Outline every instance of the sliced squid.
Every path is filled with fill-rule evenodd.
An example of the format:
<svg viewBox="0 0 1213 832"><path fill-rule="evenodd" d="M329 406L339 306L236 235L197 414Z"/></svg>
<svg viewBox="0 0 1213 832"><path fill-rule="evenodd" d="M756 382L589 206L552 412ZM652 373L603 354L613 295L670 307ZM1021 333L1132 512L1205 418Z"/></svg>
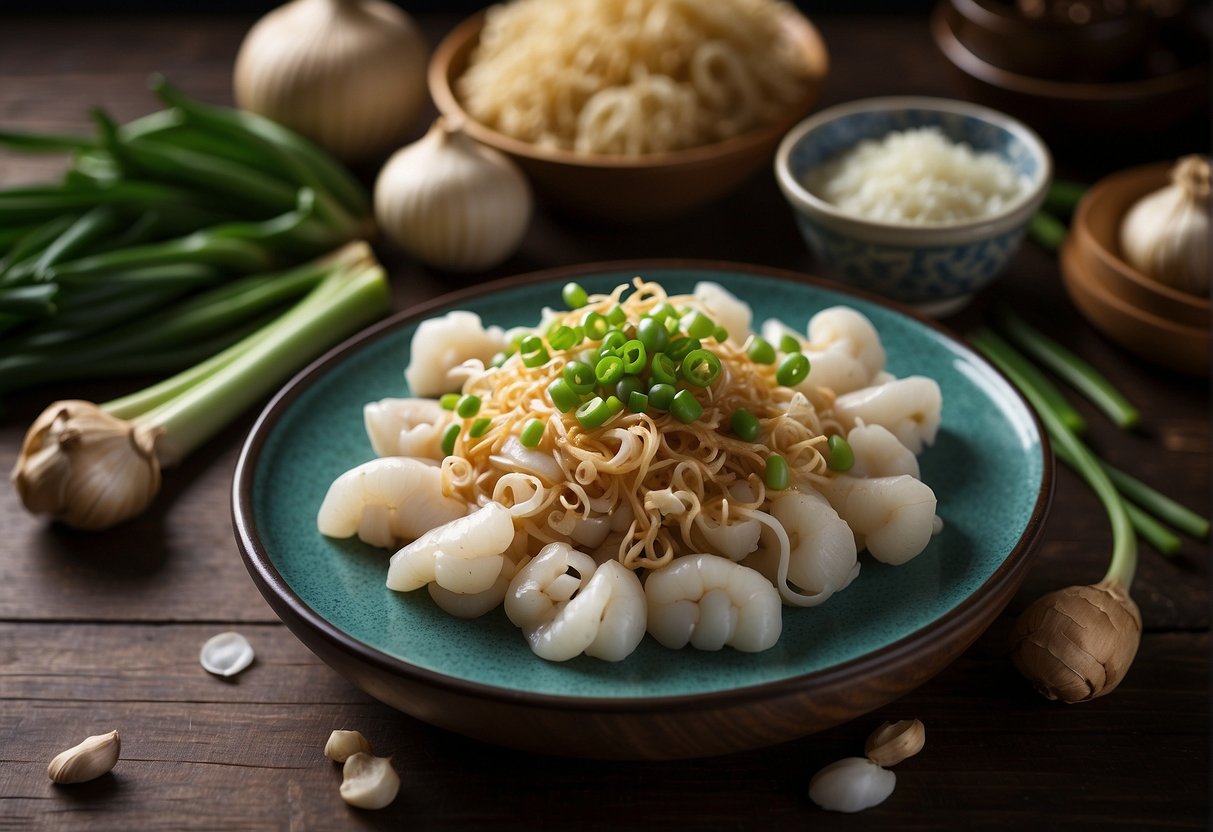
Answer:
<svg viewBox="0 0 1213 832"><path fill-rule="evenodd" d="M515 531L510 511L500 504L491 502L472 513L433 528L392 555L386 583L390 589L408 592L436 581L442 588L456 593L471 594L489 590L501 574L505 554L514 541Z"/></svg>
<svg viewBox="0 0 1213 832"><path fill-rule="evenodd" d="M373 449L378 456L400 456L440 460L444 457L441 446L442 433L453 418L453 412L442 408L437 400L425 398L387 398L364 405L364 424Z"/></svg>
<svg viewBox="0 0 1213 832"><path fill-rule="evenodd" d="M881 425L860 424L849 431L846 438L853 452L854 464L847 474L857 477L880 477L907 474L916 478L920 477L920 468L917 457L886 428Z"/></svg>
<svg viewBox="0 0 1213 832"><path fill-rule="evenodd" d="M743 344L751 333L752 311L748 304L738 298L722 286L714 282L705 281L696 283L693 289L693 295L705 308L709 316L726 329L729 335L728 340L738 344Z"/></svg>
<svg viewBox="0 0 1213 832"><path fill-rule="evenodd" d="M763 524L763 546L743 563L759 571L773 583L784 602L794 606L816 606L848 586L859 574L856 542L852 530L822 495L808 490L791 490L772 500L769 521ZM768 515L754 511L755 518L767 519Z"/></svg>
<svg viewBox="0 0 1213 832"><path fill-rule="evenodd" d="M648 632L665 647L679 649L689 644L701 650L718 650L727 645L744 652L756 652L768 649L776 643L782 628L780 596L769 580L755 570L716 555L696 554L677 558L669 565L651 573L646 580L644 592L648 610Z"/></svg>
<svg viewBox="0 0 1213 832"><path fill-rule="evenodd" d="M834 403L834 413L843 425L849 430L861 422L868 425L881 425L887 429L914 454L920 453L925 445L933 445L940 423L942 396L938 384L932 379L921 376L910 376L876 386L869 387L839 396Z"/></svg>
<svg viewBox="0 0 1213 832"><path fill-rule="evenodd" d="M905 563L923 551L937 527L935 512L937 501L933 489L910 475L868 478L841 475L831 480L824 490L829 501L854 532L858 546L868 550L877 560L894 565Z"/></svg>
<svg viewBox="0 0 1213 832"><path fill-rule="evenodd" d="M327 537L346 538L356 535L367 544L384 548L394 548L404 541L415 539L437 524L445 523L465 515L469 507L464 501L443 495L440 469L424 461L406 457L381 457L362 464L344 473L331 484L318 512L317 527Z"/></svg>
<svg viewBox="0 0 1213 832"><path fill-rule="evenodd" d="M776 319L765 321L762 329L764 338L773 344L777 344L789 334L800 343L802 351L810 359L811 369L808 378L798 387L808 393L814 388L827 388L840 395L869 386L883 371L886 356L877 332L869 320L856 310L845 307L831 307L820 311L811 318L807 327L807 339Z"/></svg>
<svg viewBox="0 0 1213 832"><path fill-rule="evenodd" d="M495 354L506 347L505 334L500 327L492 326L486 329L478 315L470 311L456 310L439 317L428 319L418 325L411 342L409 364L405 372L405 378L412 393L417 396L436 397L459 389L462 376L454 371L467 361L476 359L486 366Z"/></svg>
<svg viewBox="0 0 1213 832"><path fill-rule="evenodd" d="M544 547L511 581L505 599L505 611L509 620L522 629L534 654L551 661L566 661L582 653L609 661L620 661L632 653L643 638L646 628L646 609L644 592L636 575L617 561L609 560L599 565L589 556L564 543L552 543Z"/></svg>
<svg viewBox="0 0 1213 832"><path fill-rule="evenodd" d="M732 508L727 518L711 517L701 512L693 519L693 526L702 534L712 551L735 561L741 561L758 548L762 529L761 524L751 516Z"/></svg>
<svg viewBox="0 0 1213 832"><path fill-rule="evenodd" d="M434 602L447 613L465 619L473 619L481 616L501 605L505 597L510 582L519 569L528 559L526 548L527 536L524 531L517 531L511 545L504 554L500 571L494 583L486 590L471 593L455 592L444 588L436 582L430 582L427 586L427 591Z"/></svg>

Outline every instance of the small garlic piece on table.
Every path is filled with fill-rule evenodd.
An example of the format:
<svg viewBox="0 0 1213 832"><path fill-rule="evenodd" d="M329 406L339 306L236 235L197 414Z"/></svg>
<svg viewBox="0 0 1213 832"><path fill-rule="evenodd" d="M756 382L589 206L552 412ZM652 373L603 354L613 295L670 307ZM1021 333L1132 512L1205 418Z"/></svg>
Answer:
<svg viewBox="0 0 1213 832"><path fill-rule="evenodd" d="M401 781L391 765L390 758L377 757L365 752L359 752L351 755L345 762L343 769L343 781L340 787L341 796L349 805L366 809L380 809L390 804L396 798Z"/></svg>
<svg viewBox="0 0 1213 832"><path fill-rule="evenodd" d="M919 753L925 744L925 728L921 720L902 720L895 723L885 722L869 737L865 745L865 754L869 760L883 767L889 767Z"/></svg>
<svg viewBox="0 0 1213 832"><path fill-rule="evenodd" d="M814 774L809 787L809 797L823 809L851 813L861 811L879 804L889 797L895 788L896 775L865 758L851 757L834 762Z"/></svg>
<svg viewBox="0 0 1213 832"><path fill-rule="evenodd" d="M60 753L53 758L48 767L48 775L54 783L65 784L80 783L95 779L111 771L119 757L121 747L119 732L115 730L108 733L91 736L79 744Z"/></svg>
<svg viewBox="0 0 1213 832"><path fill-rule="evenodd" d="M342 730L338 729L331 732L324 749L324 753L327 758L335 762L344 763L352 755L360 752L369 754L372 749L368 740L359 732L355 730Z"/></svg>
<svg viewBox="0 0 1213 832"><path fill-rule="evenodd" d="M229 677L239 673L251 665L255 655L252 646L244 636L238 633L230 631L213 636L201 648L199 660L204 669L215 675Z"/></svg>

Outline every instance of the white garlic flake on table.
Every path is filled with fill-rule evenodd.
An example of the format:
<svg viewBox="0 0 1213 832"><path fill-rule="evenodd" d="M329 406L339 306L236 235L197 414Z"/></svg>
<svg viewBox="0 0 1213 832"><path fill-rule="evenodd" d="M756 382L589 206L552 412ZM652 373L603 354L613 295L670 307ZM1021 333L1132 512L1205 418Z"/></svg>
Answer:
<svg viewBox="0 0 1213 832"><path fill-rule="evenodd" d="M246 638L238 633L229 631L217 635L209 639L203 646L200 652L200 662L203 668L212 674L224 677L234 676L250 666L254 658L253 648Z"/></svg>
<svg viewBox="0 0 1213 832"><path fill-rule="evenodd" d="M842 759L823 768L814 775L809 785L809 796L817 804L826 810L850 813L858 812L880 804L892 794L896 783L896 775L865 758L853 757Z"/></svg>
<svg viewBox="0 0 1213 832"><path fill-rule="evenodd" d="M121 745L119 732L115 730L105 734L90 736L77 745L62 752L55 756L48 766L48 775L53 782L60 784L69 784L86 782L97 778L111 771L119 758Z"/></svg>
<svg viewBox="0 0 1213 832"><path fill-rule="evenodd" d="M365 752L352 754L345 762L343 768L343 781L340 787L340 794L344 801L350 805L365 809L378 809L386 807L396 798L400 785L399 778L391 764L390 758L377 757Z"/></svg>

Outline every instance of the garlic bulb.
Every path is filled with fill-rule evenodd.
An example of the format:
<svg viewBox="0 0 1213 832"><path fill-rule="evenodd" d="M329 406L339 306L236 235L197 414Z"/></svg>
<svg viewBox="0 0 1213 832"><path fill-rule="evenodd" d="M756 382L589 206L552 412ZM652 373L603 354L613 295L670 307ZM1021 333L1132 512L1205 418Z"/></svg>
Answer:
<svg viewBox="0 0 1213 832"><path fill-rule="evenodd" d="M11 480L28 511L48 514L72 527L90 530L106 529L141 512L153 500L161 484L160 465L153 448L161 428L141 425L116 418L88 401L69 400L56 402L44 410L27 431Z"/></svg>
<svg viewBox="0 0 1213 832"><path fill-rule="evenodd" d="M1210 290L1210 208L1210 161L1204 157L1193 155L1181 159L1172 170L1170 184L1140 199L1127 213L1120 227L1121 248L1127 262L1148 276L1171 287L1196 295L1208 295Z"/></svg>
<svg viewBox="0 0 1213 832"><path fill-rule="evenodd" d="M295 0L268 13L247 33L237 56L234 74L234 95L239 107L266 116L310 138L342 160L353 162L380 158L404 142L427 100L425 77L430 50L414 21L398 7L384 0Z"/></svg>
<svg viewBox="0 0 1213 832"><path fill-rule="evenodd" d="M453 271L474 271L489 268L506 259L519 245L530 221L533 201L529 184L517 166L498 151L478 144L446 120L439 118L424 137L394 154L380 172L374 189L375 216L384 235L424 263Z"/></svg>

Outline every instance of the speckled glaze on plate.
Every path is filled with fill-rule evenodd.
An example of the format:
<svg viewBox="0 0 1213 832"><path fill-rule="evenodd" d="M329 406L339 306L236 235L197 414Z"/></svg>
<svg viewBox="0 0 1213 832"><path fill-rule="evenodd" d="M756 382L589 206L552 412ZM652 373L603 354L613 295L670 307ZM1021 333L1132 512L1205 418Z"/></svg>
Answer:
<svg viewBox="0 0 1213 832"><path fill-rule="evenodd" d="M233 499L235 531L251 575L275 610L307 646L372 695L419 718L476 737L531 750L591 757L683 757L727 752L791 739L878 707L926 680L967 647L1006 604L1021 580L1051 496L1051 469L1046 441L1033 414L1002 377L943 329L884 304L814 282L809 278L747 265L660 262L595 265L518 278L460 293L369 329L301 373L269 404L251 433L238 464ZM861 554L861 575L849 588L818 608L784 610L784 631L776 647L759 654L667 650L649 638L621 664L585 658L554 664L536 658L500 609L472 622L439 611L425 592L397 594L384 586L389 553L352 541L327 540L315 530L316 511L331 481L373 455L363 429L362 408L367 401L408 394L403 376L416 323L454 308L468 309L503 327L534 324L543 305L559 305L562 283L574 277L591 291L604 291L638 274L660 281L671 293L689 292L696 280L716 280L752 305L756 323L775 316L800 330L817 310L843 302L867 314L883 337L891 373L931 375L943 389L944 410L939 440L921 456L922 477L936 492L945 528L919 557L900 568L883 565Z"/></svg>

